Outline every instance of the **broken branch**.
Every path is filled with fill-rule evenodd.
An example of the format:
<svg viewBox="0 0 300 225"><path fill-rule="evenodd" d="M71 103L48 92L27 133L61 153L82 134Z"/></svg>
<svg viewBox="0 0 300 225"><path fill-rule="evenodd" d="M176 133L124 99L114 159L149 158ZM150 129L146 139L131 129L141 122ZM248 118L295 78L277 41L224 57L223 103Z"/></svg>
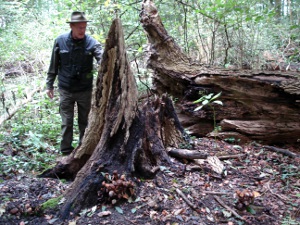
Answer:
<svg viewBox="0 0 300 225"><path fill-rule="evenodd" d="M196 150L178 149L172 148L168 148L167 150L169 155L176 158L189 159L206 159L208 155L206 154L208 153L202 153Z"/></svg>
<svg viewBox="0 0 300 225"><path fill-rule="evenodd" d="M184 194L181 190L177 189L176 190L176 191L180 197L182 197L185 202L194 210L198 209L197 208L197 206L195 205L190 201L189 200Z"/></svg>
<svg viewBox="0 0 300 225"><path fill-rule="evenodd" d="M233 159L237 158L241 158L247 155L248 154L237 154L235 155L229 155L217 156L220 160Z"/></svg>
<svg viewBox="0 0 300 225"><path fill-rule="evenodd" d="M214 196L215 200L222 206L229 211L237 218L244 221L245 219L238 214L235 210L231 208L227 205L225 203L220 197L216 196Z"/></svg>
<svg viewBox="0 0 300 225"><path fill-rule="evenodd" d="M269 150L275 152L280 153L284 155L288 156L292 158L300 157L300 155L297 155L297 154L290 151L286 149L279 148L271 146L263 146L263 148L266 148L264 149Z"/></svg>

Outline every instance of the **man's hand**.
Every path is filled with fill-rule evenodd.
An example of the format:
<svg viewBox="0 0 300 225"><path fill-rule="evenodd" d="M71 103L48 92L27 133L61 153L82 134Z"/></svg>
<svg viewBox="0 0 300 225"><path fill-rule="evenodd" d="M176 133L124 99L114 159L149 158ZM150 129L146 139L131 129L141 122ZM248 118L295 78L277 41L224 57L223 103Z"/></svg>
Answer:
<svg viewBox="0 0 300 225"><path fill-rule="evenodd" d="M53 99L54 95L54 90L52 89L48 89L47 91L46 89L46 93L50 99Z"/></svg>

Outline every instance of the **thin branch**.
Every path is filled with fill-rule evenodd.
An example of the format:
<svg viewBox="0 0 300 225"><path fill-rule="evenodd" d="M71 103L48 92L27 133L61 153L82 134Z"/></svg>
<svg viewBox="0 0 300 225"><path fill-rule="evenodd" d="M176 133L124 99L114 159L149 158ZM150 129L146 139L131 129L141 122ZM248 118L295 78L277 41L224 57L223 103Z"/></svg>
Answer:
<svg viewBox="0 0 300 225"><path fill-rule="evenodd" d="M197 208L197 206L190 201L189 200L184 194L181 190L177 189L176 190L176 191L180 197L182 197L185 202L193 209L196 210Z"/></svg>
<svg viewBox="0 0 300 225"><path fill-rule="evenodd" d="M127 36L125 39L125 40L129 39L129 38L140 26L141 25L137 25Z"/></svg>
<svg viewBox="0 0 300 225"><path fill-rule="evenodd" d="M8 115L1 116L0 119L0 125L6 121L12 118L18 111L19 110L23 107L22 106L31 101L33 97L36 92L41 90L42 88L40 87L36 89L31 92L27 95L26 94L26 99L23 100L17 104L15 106L12 110L13 111L9 111L9 110L7 107L6 110Z"/></svg>
<svg viewBox="0 0 300 225"><path fill-rule="evenodd" d="M215 200L222 206L229 211L237 218L244 221L245 219L238 214L235 210L231 208L227 205L225 203L220 197L216 196L214 196Z"/></svg>
<svg viewBox="0 0 300 225"><path fill-rule="evenodd" d="M300 155L297 154L290 151L286 149L279 148L271 146L262 146L264 149L279 153L283 154L284 155L288 156L292 158L300 157Z"/></svg>
<svg viewBox="0 0 300 225"><path fill-rule="evenodd" d="M229 155L217 156L220 160L233 159L245 157L247 154L237 154L235 155Z"/></svg>
<svg viewBox="0 0 300 225"><path fill-rule="evenodd" d="M206 194L219 195L229 195L229 193L222 192L208 191L204 191L202 192Z"/></svg>

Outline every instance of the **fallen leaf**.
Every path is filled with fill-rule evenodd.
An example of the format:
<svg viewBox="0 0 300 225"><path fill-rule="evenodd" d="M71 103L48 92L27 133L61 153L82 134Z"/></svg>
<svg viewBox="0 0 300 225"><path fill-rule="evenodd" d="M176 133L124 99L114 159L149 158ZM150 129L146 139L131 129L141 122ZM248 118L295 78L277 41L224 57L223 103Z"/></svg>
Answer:
<svg viewBox="0 0 300 225"><path fill-rule="evenodd" d="M259 192L255 191L253 191L253 194L254 198L261 196Z"/></svg>
<svg viewBox="0 0 300 225"><path fill-rule="evenodd" d="M53 218L53 215L46 215L44 216L46 220L49 220Z"/></svg>
<svg viewBox="0 0 300 225"><path fill-rule="evenodd" d="M110 211L103 211L97 214L100 218L101 217L107 216L111 215L111 212Z"/></svg>
<svg viewBox="0 0 300 225"><path fill-rule="evenodd" d="M175 210L173 214L176 216L184 212L184 208L176 210Z"/></svg>
<svg viewBox="0 0 300 225"><path fill-rule="evenodd" d="M256 212L252 207L248 206L246 208L247 212L252 213L250 214L255 215L256 213Z"/></svg>
<svg viewBox="0 0 300 225"><path fill-rule="evenodd" d="M116 206L115 208L118 213L123 214L123 211L120 207Z"/></svg>
<svg viewBox="0 0 300 225"><path fill-rule="evenodd" d="M214 220L213 216L210 214L205 217L212 222L214 222Z"/></svg>
<svg viewBox="0 0 300 225"><path fill-rule="evenodd" d="M50 225L55 224L56 224L56 221L60 218L54 218L50 220L49 219L48 224L52 224Z"/></svg>
<svg viewBox="0 0 300 225"><path fill-rule="evenodd" d="M233 145L233 148L236 150L242 151L243 149L241 146L237 145Z"/></svg>
<svg viewBox="0 0 300 225"><path fill-rule="evenodd" d="M155 219L158 215L159 214L155 211L150 211L149 215L151 219Z"/></svg>
<svg viewBox="0 0 300 225"><path fill-rule="evenodd" d="M224 210L222 210L222 212L225 218L226 217L228 218L232 216L232 213L228 211Z"/></svg>
<svg viewBox="0 0 300 225"><path fill-rule="evenodd" d="M0 205L0 217L4 214L6 210L5 209L5 205L3 204L4 205Z"/></svg>
<svg viewBox="0 0 300 225"><path fill-rule="evenodd" d="M137 208L134 208L130 210L132 211L130 212L135 213L137 210Z"/></svg>

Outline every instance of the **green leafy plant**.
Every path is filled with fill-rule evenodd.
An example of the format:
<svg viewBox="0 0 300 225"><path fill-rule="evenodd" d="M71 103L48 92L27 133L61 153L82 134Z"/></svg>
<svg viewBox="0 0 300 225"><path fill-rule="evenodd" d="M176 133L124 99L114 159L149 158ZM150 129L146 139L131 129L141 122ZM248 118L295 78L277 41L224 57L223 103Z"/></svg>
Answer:
<svg viewBox="0 0 300 225"><path fill-rule="evenodd" d="M214 104L223 105L222 101L218 100L217 99L221 96L222 92L219 92L219 93L215 95L213 93L207 94L209 95L204 95L197 100L192 103L197 104L201 103L202 104L195 109L193 110L196 111L201 110L203 107L208 106L213 110L214 129L214 132L218 132L220 129L216 124L216 114Z"/></svg>
<svg viewBox="0 0 300 225"><path fill-rule="evenodd" d="M55 163L56 153L58 153L58 149L60 132L60 117L58 113L55 113L55 107L57 107L57 101L49 101L49 100L44 93L39 93L34 96L34 100L20 110L9 120L3 124L3 128L0 133L0 159L2 163L0 165L0 173L7 175L11 175L21 173L35 173L46 169L50 167Z"/></svg>
<svg viewBox="0 0 300 225"><path fill-rule="evenodd" d="M228 143L234 144L235 143L239 143L240 141L240 139L237 139L233 137L227 137L229 138L225 138L224 141L226 141Z"/></svg>

